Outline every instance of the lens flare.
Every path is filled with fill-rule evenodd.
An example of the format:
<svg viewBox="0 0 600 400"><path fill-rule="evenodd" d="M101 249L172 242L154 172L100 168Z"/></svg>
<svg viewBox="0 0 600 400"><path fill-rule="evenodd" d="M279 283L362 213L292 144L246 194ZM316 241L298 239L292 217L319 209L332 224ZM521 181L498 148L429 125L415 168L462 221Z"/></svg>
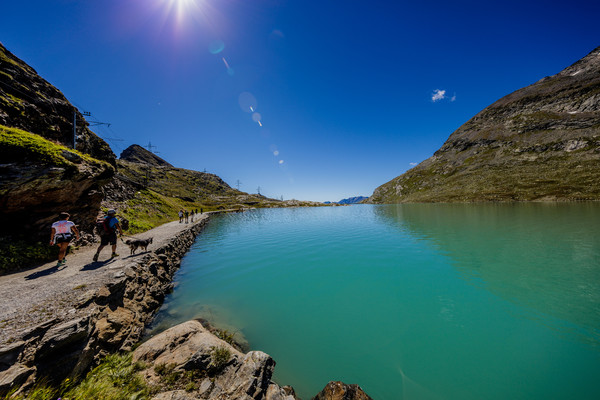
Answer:
<svg viewBox="0 0 600 400"><path fill-rule="evenodd" d="M212 54L218 54L224 50L225 46L224 42L220 40L215 40L211 42L209 46L209 52Z"/></svg>
<svg viewBox="0 0 600 400"><path fill-rule="evenodd" d="M253 113L255 109L256 111L257 106L257 102L256 99L251 93L247 92L242 92L238 97L238 103L240 107L243 111L249 113Z"/></svg>

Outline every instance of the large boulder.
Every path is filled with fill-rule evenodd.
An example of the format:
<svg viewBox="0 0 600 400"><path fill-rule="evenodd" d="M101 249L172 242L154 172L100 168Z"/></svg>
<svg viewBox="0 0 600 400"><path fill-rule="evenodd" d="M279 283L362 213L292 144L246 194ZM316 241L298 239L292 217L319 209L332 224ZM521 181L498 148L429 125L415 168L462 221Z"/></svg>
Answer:
<svg viewBox="0 0 600 400"><path fill-rule="evenodd" d="M274 360L268 355L258 350L243 354L228 343L216 337L198 321L192 320L176 326L150 339L135 350L133 356L133 362L144 362L148 367L144 372L145 379L156 385L161 385L165 369L171 374L179 374L183 376L196 376L195 381L189 383L187 393L178 388L166 390L154 397L155 400L164 399L191 399L200 398L204 399L275 400L294 400L293 391L280 387L271 380L275 364Z"/></svg>

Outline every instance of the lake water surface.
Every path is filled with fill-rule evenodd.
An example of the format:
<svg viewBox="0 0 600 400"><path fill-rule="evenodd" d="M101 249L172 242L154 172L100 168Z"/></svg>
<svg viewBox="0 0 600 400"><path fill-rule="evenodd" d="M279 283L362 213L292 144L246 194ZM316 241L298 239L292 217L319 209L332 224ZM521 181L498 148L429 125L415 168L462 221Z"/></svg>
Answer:
<svg viewBox="0 0 600 400"><path fill-rule="evenodd" d="M255 210L251 212L213 217L184 260L176 277L177 287L165 302L155 322L154 331L201 316L243 334L253 348L270 354L277 362L275 381L293 386L302 399L310 399L332 379L358 384L375 399L600 399L600 204L579 203L573 204L420 204Z"/></svg>

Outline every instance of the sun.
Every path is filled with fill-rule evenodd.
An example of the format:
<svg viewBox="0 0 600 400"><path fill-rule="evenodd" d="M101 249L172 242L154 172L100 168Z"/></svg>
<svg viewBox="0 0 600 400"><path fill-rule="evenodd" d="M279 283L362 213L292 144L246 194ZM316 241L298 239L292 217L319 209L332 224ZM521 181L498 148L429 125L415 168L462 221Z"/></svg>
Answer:
<svg viewBox="0 0 600 400"><path fill-rule="evenodd" d="M174 15L178 23L182 23L184 19L198 14L202 12L202 4L206 0L162 0L165 8L170 15Z"/></svg>
<svg viewBox="0 0 600 400"><path fill-rule="evenodd" d="M191 12L198 9L200 4L200 0L167 0L170 8L174 9L178 14L183 13Z"/></svg>

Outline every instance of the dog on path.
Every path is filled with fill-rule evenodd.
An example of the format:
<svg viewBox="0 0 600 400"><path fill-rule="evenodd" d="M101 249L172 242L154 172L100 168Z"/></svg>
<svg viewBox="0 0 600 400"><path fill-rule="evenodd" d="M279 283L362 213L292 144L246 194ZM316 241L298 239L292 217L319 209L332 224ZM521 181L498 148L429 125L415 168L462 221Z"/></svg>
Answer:
<svg viewBox="0 0 600 400"><path fill-rule="evenodd" d="M136 252L138 248L142 248L145 251L147 251L147 247L152 243L153 239L152 236L151 238L145 239L140 239L126 240L125 243L126 244L130 247L130 253L132 256Z"/></svg>

